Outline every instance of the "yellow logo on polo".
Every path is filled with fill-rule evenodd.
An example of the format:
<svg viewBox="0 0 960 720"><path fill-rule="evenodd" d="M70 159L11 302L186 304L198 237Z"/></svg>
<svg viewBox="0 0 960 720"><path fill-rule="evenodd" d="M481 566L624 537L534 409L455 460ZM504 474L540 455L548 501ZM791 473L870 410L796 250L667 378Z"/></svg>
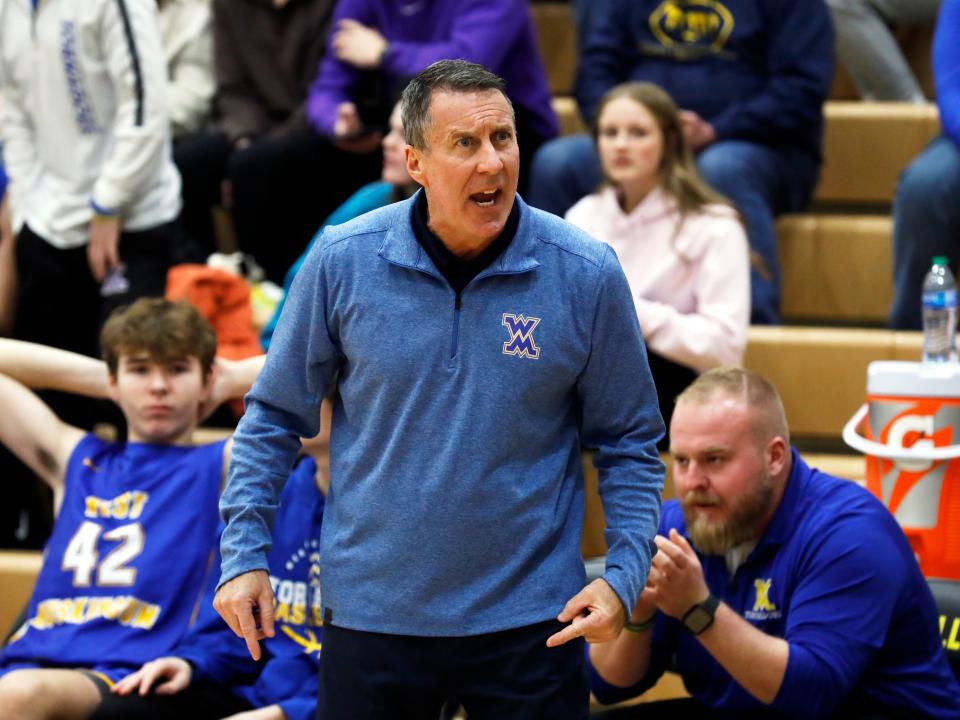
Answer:
<svg viewBox="0 0 960 720"><path fill-rule="evenodd" d="M649 22L652 32L664 47L671 47L679 45L696 45L705 46L715 51L723 49L734 27L734 19L732 13L721 3L714 0L664 0L650 15Z"/></svg>
<svg viewBox="0 0 960 720"><path fill-rule="evenodd" d="M756 597L753 608L753 613L758 613L763 612L768 613L772 613L776 611L776 606L769 601L769 593L772 582L772 578L766 579L754 579L754 585L756 592Z"/></svg>

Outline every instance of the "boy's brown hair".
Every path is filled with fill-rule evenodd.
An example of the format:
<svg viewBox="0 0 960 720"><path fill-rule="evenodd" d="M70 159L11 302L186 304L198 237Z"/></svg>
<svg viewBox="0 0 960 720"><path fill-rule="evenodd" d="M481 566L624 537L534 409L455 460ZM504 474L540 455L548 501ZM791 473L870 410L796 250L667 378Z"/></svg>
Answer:
<svg viewBox="0 0 960 720"><path fill-rule="evenodd" d="M141 298L130 305L119 308L112 313L102 329L100 340L102 355L111 375L116 375L121 355L131 355L145 351L153 362L172 362L194 356L198 358L205 380L212 368L217 346L216 334L210 325L193 306L185 302L173 302L160 298Z"/></svg>

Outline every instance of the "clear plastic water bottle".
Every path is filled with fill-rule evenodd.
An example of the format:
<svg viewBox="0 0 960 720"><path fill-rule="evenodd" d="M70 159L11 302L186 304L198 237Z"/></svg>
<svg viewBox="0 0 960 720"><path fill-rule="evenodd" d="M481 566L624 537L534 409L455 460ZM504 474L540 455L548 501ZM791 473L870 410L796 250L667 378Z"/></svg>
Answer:
<svg viewBox="0 0 960 720"><path fill-rule="evenodd" d="M923 282L922 297L923 339L923 363L951 362L957 362L956 343L957 311L957 287L955 279L947 264L947 258L943 256L933 257L932 265Z"/></svg>

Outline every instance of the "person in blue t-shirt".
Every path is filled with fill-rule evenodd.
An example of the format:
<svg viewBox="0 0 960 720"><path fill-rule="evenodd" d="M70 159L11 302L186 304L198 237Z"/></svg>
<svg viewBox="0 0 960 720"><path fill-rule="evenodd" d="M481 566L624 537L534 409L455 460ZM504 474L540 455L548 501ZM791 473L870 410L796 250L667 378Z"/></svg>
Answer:
<svg viewBox="0 0 960 720"><path fill-rule="evenodd" d="M0 653L0 716L33 720L87 718L111 684L151 658L169 652L187 630L206 583L218 536L217 502L231 448L230 439L193 447L191 437L201 415L224 399L241 395L248 389L263 359L215 363L216 337L208 323L190 306L150 297L113 313L100 336L106 363L60 350L12 340L0 340L0 440L53 490L57 517L23 622ZM63 422L25 385L113 399L122 410L127 426L127 442L109 442Z"/></svg>
<svg viewBox="0 0 960 720"><path fill-rule="evenodd" d="M278 633L265 642L263 660L255 663L212 606L216 581L209 586L196 624L170 655L153 660L115 685L111 696L107 697L90 720L112 720L131 717L147 720L178 716L214 720L227 717L249 720L312 720L316 715L322 620L320 601L318 540L322 523L328 479L323 469L326 447L325 439L310 442L310 455L302 457L295 466L283 491L275 525L274 541L269 560L271 583L278 601L275 611Z"/></svg>
<svg viewBox="0 0 960 720"><path fill-rule="evenodd" d="M646 720L684 712L701 717L751 717L844 718L960 717L960 688L943 654L935 604L904 534L886 508L862 487L809 468L791 448L783 407L774 387L754 372L739 368L720 368L703 374L678 397L670 431L677 499L664 505L657 546L647 584L625 629L614 642L589 647L591 689L602 703L637 695L654 684L668 666L681 675L692 699L643 705L637 716Z"/></svg>

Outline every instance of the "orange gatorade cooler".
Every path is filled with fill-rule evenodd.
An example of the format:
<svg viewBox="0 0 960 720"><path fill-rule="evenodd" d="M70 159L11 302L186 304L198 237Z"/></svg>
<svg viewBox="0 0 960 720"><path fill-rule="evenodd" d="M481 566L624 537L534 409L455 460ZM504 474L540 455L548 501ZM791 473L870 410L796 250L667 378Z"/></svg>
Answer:
<svg viewBox="0 0 960 720"><path fill-rule="evenodd" d="M866 455L866 488L882 501L903 528L925 576L960 580L960 424L960 363L925 364L899 361L875 361L868 367L867 402L847 424L843 432L844 442ZM857 432L865 417L865 438Z"/></svg>

